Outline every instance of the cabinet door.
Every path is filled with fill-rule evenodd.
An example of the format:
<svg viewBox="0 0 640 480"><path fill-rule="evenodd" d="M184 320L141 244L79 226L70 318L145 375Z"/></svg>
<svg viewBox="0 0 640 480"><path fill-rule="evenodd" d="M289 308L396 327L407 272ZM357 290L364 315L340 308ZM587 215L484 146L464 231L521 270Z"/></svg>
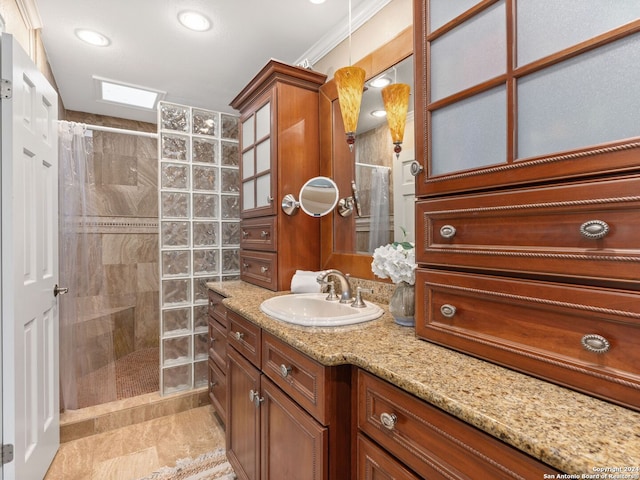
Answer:
<svg viewBox="0 0 640 480"><path fill-rule="evenodd" d="M228 409L226 435L227 456L238 478L242 480L258 480L260 476L260 463L259 459L260 451L260 408L254 402L250 396L251 392L260 392L260 372L232 348L228 349L227 402Z"/></svg>
<svg viewBox="0 0 640 480"><path fill-rule="evenodd" d="M328 480L328 431L318 423L307 413L287 396L264 375L261 380L262 384L261 393L264 399L261 406L261 461L262 480L284 480L288 479L303 480ZM348 478L349 472L345 472L344 478Z"/></svg>
<svg viewBox="0 0 640 480"><path fill-rule="evenodd" d="M368 439L363 434L358 434L357 441L357 480L418 480L418 477L398 462L389 454Z"/></svg>
<svg viewBox="0 0 640 480"><path fill-rule="evenodd" d="M275 140L272 136L272 111L276 107L270 91L265 97L256 102L257 106L251 111L243 116L241 120L241 129L242 159L240 167L242 188L242 195L241 216L246 217L272 215L276 213L275 205L273 201L275 181L274 171L275 151Z"/></svg>

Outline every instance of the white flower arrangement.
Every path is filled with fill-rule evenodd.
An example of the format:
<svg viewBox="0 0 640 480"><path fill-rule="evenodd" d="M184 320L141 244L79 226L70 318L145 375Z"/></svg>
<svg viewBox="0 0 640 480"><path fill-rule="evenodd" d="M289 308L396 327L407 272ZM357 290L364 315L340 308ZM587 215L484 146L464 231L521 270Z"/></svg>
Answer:
<svg viewBox="0 0 640 480"><path fill-rule="evenodd" d="M373 253L372 272L380 278L390 278L393 283L405 282L411 285L415 285L415 270L416 266L415 259L415 251L414 244L410 242L395 242L376 248Z"/></svg>

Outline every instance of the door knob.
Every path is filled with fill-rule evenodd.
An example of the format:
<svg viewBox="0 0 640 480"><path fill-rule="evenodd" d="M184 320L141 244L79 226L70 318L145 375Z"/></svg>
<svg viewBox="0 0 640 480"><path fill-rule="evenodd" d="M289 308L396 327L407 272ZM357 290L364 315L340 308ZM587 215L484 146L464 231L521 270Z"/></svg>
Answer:
<svg viewBox="0 0 640 480"><path fill-rule="evenodd" d="M65 287L60 287L56 284L54 287L53 291L54 297L57 297L59 295L64 295L64 294L68 293L69 289Z"/></svg>

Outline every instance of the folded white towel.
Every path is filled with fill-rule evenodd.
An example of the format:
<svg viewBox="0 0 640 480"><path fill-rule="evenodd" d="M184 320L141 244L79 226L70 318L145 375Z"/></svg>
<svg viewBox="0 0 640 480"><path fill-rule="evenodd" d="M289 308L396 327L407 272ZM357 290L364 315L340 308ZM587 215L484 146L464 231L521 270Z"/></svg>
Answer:
<svg viewBox="0 0 640 480"><path fill-rule="evenodd" d="M322 271L307 271L297 270L293 276L291 282L291 286L290 288L292 293L321 293L321 285L317 281L318 275L322 274Z"/></svg>

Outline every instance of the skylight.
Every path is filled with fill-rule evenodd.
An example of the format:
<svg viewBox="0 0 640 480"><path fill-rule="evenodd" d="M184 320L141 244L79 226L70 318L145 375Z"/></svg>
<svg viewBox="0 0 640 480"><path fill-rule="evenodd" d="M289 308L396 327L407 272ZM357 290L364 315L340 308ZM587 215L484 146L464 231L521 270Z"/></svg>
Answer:
<svg viewBox="0 0 640 480"><path fill-rule="evenodd" d="M155 110L157 103L164 97L165 92L158 91L142 87L126 84L119 82L105 79L93 76L96 83L96 91L98 100L110 103L116 103L122 105L151 110Z"/></svg>

